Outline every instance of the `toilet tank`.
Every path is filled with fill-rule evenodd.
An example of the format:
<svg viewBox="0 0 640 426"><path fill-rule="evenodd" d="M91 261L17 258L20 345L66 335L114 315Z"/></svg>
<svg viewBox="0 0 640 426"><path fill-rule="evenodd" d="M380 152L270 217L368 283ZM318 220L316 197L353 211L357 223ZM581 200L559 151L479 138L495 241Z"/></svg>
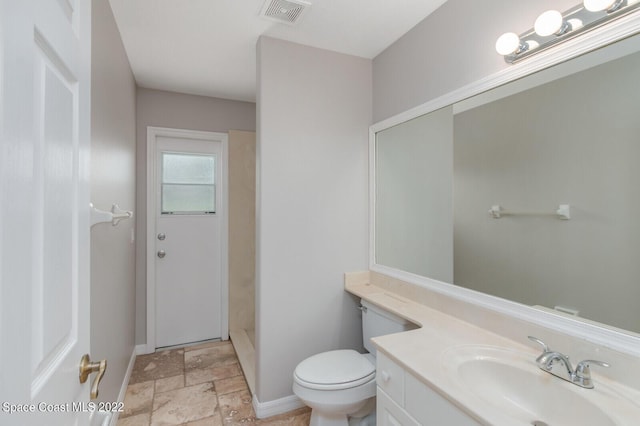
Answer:
<svg viewBox="0 0 640 426"><path fill-rule="evenodd" d="M404 319L377 306L371 304L361 299L362 311L363 339L364 346L368 352L375 356L376 352L375 345L369 340L373 337L396 333L417 328L416 325Z"/></svg>

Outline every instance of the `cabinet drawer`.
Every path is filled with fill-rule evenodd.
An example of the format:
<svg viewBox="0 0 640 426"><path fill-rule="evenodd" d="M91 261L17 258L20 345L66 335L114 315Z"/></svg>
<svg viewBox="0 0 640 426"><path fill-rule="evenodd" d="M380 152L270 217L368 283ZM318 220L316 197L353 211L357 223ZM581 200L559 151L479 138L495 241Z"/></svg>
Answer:
<svg viewBox="0 0 640 426"><path fill-rule="evenodd" d="M404 378L405 374L402 368L379 351L377 353L377 366L376 381L378 386L392 399L401 407L404 407Z"/></svg>

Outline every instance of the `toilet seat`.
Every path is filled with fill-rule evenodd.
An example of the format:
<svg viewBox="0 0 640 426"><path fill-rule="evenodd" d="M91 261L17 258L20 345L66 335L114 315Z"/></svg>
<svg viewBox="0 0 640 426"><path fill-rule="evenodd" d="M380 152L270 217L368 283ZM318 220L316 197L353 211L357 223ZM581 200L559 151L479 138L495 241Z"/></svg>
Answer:
<svg viewBox="0 0 640 426"><path fill-rule="evenodd" d="M294 381L304 388L320 390L338 390L347 389L359 386L375 379L375 365L371 363L366 356L353 350L338 350L321 353L313 356L301 362L297 367L294 373Z"/></svg>

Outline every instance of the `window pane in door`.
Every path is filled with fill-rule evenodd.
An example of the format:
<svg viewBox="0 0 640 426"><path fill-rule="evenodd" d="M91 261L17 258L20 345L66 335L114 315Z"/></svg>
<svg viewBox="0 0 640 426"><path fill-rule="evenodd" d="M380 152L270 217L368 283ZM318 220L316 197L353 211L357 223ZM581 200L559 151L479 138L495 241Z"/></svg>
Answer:
<svg viewBox="0 0 640 426"><path fill-rule="evenodd" d="M176 153L162 153L161 214L208 214L215 213L215 156L211 155Z"/></svg>
<svg viewBox="0 0 640 426"><path fill-rule="evenodd" d="M163 175L162 179L163 183L184 184L214 184L215 157L211 155L183 154L184 153L163 153Z"/></svg>
<svg viewBox="0 0 640 426"><path fill-rule="evenodd" d="M215 185L185 185L163 184L162 189L162 214L175 213L215 213Z"/></svg>

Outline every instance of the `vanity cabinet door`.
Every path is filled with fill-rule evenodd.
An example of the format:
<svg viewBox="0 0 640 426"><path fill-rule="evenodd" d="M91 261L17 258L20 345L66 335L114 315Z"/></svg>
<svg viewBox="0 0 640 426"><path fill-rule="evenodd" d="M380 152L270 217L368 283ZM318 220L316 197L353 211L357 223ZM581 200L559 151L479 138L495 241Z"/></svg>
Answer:
<svg viewBox="0 0 640 426"><path fill-rule="evenodd" d="M377 397L377 405L376 422L377 426L420 426L420 424L398 405L378 386Z"/></svg>
<svg viewBox="0 0 640 426"><path fill-rule="evenodd" d="M433 426L479 426L480 424L466 414L451 402L429 387L379 351L377 351L377 424L381 426L412 426L416 425Z"/></svg>

